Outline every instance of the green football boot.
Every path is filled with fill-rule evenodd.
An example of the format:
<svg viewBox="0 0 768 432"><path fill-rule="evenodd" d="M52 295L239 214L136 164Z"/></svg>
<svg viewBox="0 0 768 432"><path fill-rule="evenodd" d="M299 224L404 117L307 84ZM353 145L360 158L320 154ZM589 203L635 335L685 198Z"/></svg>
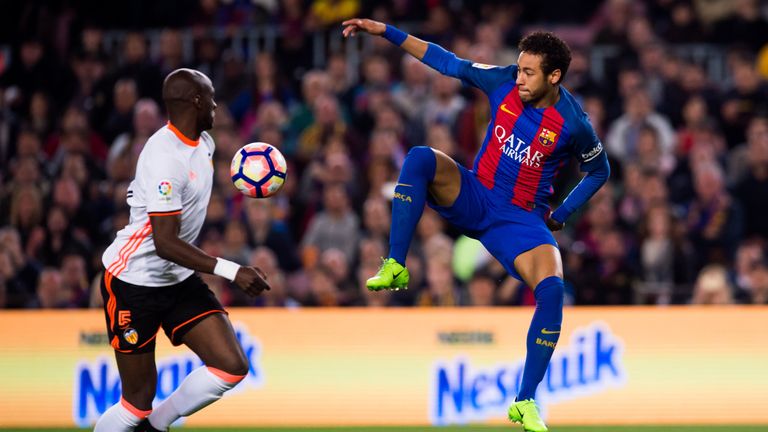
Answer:
<svg viewBox="0 0 768 432"><path fill-rule="evenodd" d="M526 432L547 432L548 429L542 420L539 415L538 409L533 399L529 399L515 402L509 407L508 414L509 420L514 422L522 424Z"/></svg>
<svg viewBox="0 0 768 432"><path fill-rule="evenodd" d="M409 272L405 267L392 258L384 259L377 273L366 281L367 288L371 291L378 291L386 289L393 290L406 289L409 281Z"/></svg>

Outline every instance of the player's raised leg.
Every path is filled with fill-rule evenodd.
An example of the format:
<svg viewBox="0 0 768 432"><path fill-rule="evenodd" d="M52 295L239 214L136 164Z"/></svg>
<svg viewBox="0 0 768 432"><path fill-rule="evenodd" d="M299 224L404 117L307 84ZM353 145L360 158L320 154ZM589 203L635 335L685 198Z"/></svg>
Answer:
<svg viewBox="0 0 768 432"><path fill-rule="evenodd" d="M157 377L154 352L135 354L127 354L116 352L116 360L122 384L122 396L120 401L108 409L99 419L94 428L94 432L126 432L131 431L145 418L152 412L152 401L155 396Z"/></svg>
<svg viewBox="0 0 768 432"><path fill-rule="evenodd" d="M510 420L522 423L526 431L537 432L544 432L548 430L539 415L534 399L536 390L546 371L560 335L563 312L564 283L562 277L562 263L559 251L555 246L547 244L537 247L518 256L514 261L515 269L529 286L535 287L536 308L527 336L527 352L522 381L516 400L510 407L508 412Z"/></svg>
<svg viewBox="0 0 768 432"><path fill-rule="evenodd" d="M395 190L392 212L392 225L390 235L390 251L389 256L382 265L376 275L367 280L367 289L374 290L407 288L409 277L408 271L404 266L406 257L415 229L422 214L428 192L436 204L450 207L459 195L461 184L461 176L455 161L443 153L426 146L418 146L411 149L405 159Z"/></svg>
<svg viewBox="0 0 768 432"><path fill-rule="evenodd" d="M245 355L237 340L233 329L226 315L218 312L205 318L194 326L182 337L182 341L203 361L204 365L192 372L172 394L152 411L148 418L148 431L165 431L178 418L191 415L221 398L224 393L237 385L248 373L249 365Z"/></svg>

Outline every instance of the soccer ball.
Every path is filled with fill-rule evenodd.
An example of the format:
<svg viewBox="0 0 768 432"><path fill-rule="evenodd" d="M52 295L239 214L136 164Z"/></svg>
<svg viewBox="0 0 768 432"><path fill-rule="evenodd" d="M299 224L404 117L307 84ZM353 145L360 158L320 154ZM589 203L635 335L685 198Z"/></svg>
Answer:
<svg viewBox="0 0 768 432"><path fill-rule="evenodd" d="M249 197L256 198L264 198L274 195L284 184L286 177L287 165L284 157L277 148L269 144L261 142L256 142L245 145L236 152L231 163L230 172L233 183L240 192Z"/></svg>

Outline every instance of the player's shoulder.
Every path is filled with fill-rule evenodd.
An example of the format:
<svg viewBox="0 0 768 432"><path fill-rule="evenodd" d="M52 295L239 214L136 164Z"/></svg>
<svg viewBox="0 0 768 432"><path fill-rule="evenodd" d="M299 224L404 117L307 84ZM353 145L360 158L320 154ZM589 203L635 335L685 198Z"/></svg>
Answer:
<svg viewBox="0 0 768 432"><path fill-rule="evenodd" d="M557 109L568 126L575 131L584 132L593 129L587 115L584 111L583 108L575 96L568 91L565 87L561 86L560 88L561 94L561 99L557 104Z"/></svg>
<svg viewBox="0 0 768 432"><path fill-rule="evenodd" d="M475 62L469 63L469 68L474 70L478 77L484 77L488 79L492 79L494 82L503 81L512 81L516 80L518 66L515 64L505 65L507 66L487 64Z"/></svg>
<svg viewBox="0 0 768 432"><path fill-rule="evenodd" d="M163 126L152 135L147 141L142 151L141 159L146 163L154 164L157 163L162 164L167 163L172 160L181 160L185 158L183 149L184 145L175 136L172 131L167 128L167 126Z"/></svg>
<svg viewBox="0 0 768 432"><path fill-rule="evenodd" d="M200 142L201 144L206 146L207 150L211 152L212 153L215 149L215 143L213 137L208 132L204 131L201 134L200 138Z"/></svg>

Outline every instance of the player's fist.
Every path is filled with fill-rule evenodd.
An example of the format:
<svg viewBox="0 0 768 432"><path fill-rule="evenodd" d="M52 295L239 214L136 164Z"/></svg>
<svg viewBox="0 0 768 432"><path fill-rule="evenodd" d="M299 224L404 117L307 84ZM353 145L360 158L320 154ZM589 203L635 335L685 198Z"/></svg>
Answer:
<svg viewBox="0 0 768 432"><path fill-rule="evenodd" d="M241 266L236 275L234 283L247 294L253 296L257 296L265 290L270 290L266 275L259 269L255 267L245 266Z"/></svg>
<svg viewBox="0 0 768 432"><path fill-rule="evenodd" d="M368 19L353 18L345 21L341 24L344 26L343 35L345 37L355 36L359 32L364 32L373 35L383 35L386 29L386 25L380 22Z"/></svg>

